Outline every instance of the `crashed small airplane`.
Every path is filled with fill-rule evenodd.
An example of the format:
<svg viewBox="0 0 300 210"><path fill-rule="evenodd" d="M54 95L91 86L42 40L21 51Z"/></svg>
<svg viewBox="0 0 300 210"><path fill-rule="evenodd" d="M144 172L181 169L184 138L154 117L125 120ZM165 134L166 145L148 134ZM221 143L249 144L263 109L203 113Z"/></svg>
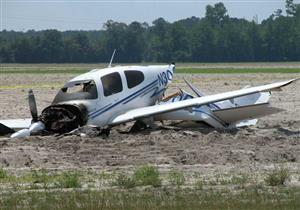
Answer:
<svg viewBox="0 0 300 210"><path fill-rule="evenodd" d="M259 86L253 87L246 87L242 89L228 92L211 95L205 95L189 82L185 81L193 92L195 96L182 90L170 96L164 97L164 94L174 75L175 69L175 64L165 65L135 66L121 66L111 67L113 56L108 67L103 69L95 69L76 77L68 82L61 88L50 106L46 107L38 117L35 98L31 89L29 92L29 105L32 119L20 119L0 120L0 134L5 135L12 133L11 138L23 137L42 134L46 132L51 133L67 133L82 126L106 127L110 128L116 125L132 121L136 121L133 127L138 128L145 126L150 126L154 121L173 120L188 120L192 121L203 122L217 129L224 129L252 125L256 124L257 118L282 111L282 109L271 107L269 101L271 95L271 91L280 90L280 88L288 85L295 81L296 79Z"/></svg>

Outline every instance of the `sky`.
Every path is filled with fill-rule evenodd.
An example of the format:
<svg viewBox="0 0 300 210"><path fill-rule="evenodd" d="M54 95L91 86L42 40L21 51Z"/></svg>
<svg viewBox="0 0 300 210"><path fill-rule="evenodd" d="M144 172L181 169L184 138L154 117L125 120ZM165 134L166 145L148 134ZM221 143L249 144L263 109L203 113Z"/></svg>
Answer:
<svg viewBox="0 0 300 210"><path fill-rule="evenodd" d="M0 30L7 30L24 31L31 30L56 29L61 31L70 30L98 30L103 28L103 24L108 20L129 23L133 21L152 23L156 19L161 17L170 22L194 16L199 17L204 17L206 5L211 4L212 5L221 1L188 0L95 0L0 0ZM285 0L223 0L228 12L231 17L245 18L252 21L256 16L259 22L268 17L277 9L285 10ZM295 3L300 3L300 0L294 0Z"/></svg>

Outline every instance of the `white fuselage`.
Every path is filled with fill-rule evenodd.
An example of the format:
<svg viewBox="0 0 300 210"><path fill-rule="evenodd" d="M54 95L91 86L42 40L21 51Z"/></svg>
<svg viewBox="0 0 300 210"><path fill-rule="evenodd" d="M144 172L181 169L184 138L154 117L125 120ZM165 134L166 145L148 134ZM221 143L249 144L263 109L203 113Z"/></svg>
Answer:
<svg viewBox="0 0 300 210"><path fill-rule="evenodd" d="M102 126L109 125L112 120L117 116L126 112L132 109L154 105L158 100L162 98L167 86L171 81L173 77L173 73L174 65L157 65L153 66L124 66L101 69L95 69L79 76L69 81L68 83L85 80L93 80L96 86L98 95L96 99L85 100L72 100L62 103L67 104L83 104L87 107L88 115L88 125Z"/></svg>

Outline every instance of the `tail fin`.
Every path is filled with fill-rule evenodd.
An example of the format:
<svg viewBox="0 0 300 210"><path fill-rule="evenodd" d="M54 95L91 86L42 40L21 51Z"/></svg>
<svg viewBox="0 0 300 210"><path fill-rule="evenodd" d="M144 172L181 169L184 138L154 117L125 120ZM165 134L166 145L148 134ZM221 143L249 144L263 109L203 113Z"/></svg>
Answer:
<svg viewBox="0 0 300 210"><path fill-rule="evenodd" d="M185 83L186 83L197 96L200 97L204 96L204 93L203 93L197 88L189 82L184 78Z"/></svg>

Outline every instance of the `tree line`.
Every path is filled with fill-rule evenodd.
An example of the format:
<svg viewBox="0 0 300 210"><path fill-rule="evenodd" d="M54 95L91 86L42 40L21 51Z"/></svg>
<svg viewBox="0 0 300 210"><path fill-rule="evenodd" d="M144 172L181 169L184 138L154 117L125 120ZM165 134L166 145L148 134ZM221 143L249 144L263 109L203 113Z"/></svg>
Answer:
<svg viewBox="0 0 300 210"><path fill-rule="evenodd" d="M118 49L115 58L116 62L169 62L173 61L180 62L216 62L271 61L300 61L300 4L296 4L291 0L286 0L286 9L284 13L280 8L260 23L254 20L250 21L242 18L235 18L228 15L227 10L223 3L217 3L213 5L207 5L204 18L192 17L171 23L160 17L151 24L135 22L127 24L110 20L105 23L102 30L86 31L63 31L51 30L19 32L5 30L0 32L0 63L63 63L108 62L113 50Z"/></svg>

